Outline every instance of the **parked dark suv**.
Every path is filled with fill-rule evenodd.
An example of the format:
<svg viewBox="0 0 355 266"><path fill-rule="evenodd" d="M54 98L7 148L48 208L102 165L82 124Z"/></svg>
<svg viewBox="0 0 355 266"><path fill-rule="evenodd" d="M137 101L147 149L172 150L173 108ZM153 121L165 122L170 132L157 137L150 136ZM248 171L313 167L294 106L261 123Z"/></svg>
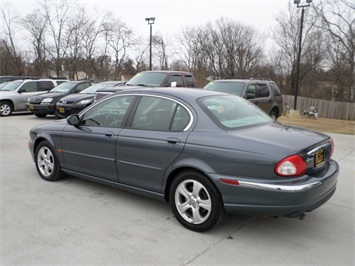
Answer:
<svg viewBox="0 0 355 266"><path fill-rule="evenodd" d="M59 85L47 93L46 93L29 98L26 104L27 109L38 117L44 117L49 114L53 114L57 116L56 111L56 103L63 97L70 94L74 93L78 93L83 90L92 85L96 83L91 81L87 80L85 81L70 81Z"/></svg>
<svg viewBox="0 0 355 266"><path fill-rule="evenodd" d="M161 70L155 70L151 71L144 71L137 74L133 77L126 83L124 87L112 88L106 88L97 90L95 97L95 102L102 98L110 94L127 89L125 87L132 86L137 86L160 87L196 87L197 83L194 75L190 72L181 71Z"/></svg>
<svg viewBox="0 0 355 266"><path fill-rule="evenodd" d="M258 106L276 120L282 113L283 109L283 101L280 89L278 87L275 82L269 79L226 79L224 80L218 80L212 81L205 86L204 89L215 91L223 92L243 97Z"/></svg>

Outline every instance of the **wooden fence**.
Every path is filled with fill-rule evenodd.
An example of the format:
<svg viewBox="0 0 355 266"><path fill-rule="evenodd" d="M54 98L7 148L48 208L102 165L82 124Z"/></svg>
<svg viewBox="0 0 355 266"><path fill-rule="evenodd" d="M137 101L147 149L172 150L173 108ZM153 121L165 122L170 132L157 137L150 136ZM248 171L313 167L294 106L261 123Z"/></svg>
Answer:
<svg viewBox="0 0 355 266"><path fill-rule="evenodd" d="M302 97L297 96L297 105L296 110L308 110L311 106L315 106L318 111L318 117L322 118L326 118L346 120L355 120L355 103L329 101L317 99ZM284 104L287 103L292 110L294 106L294 96L288 95L283 95Z"/></svg>

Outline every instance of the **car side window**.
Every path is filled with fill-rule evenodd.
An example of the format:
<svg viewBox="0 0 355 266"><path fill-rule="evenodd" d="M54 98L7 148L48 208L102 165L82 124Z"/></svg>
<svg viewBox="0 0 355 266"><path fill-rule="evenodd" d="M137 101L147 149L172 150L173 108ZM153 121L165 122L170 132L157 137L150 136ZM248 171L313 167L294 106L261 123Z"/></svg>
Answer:
<svg viewBox="0 0 355 266"><path fill-rule="evenodd" d="M257 84L256 89L256 97L258 98L265 97L269 97L270 93L269 95L269 90L266 84Z"/></svg>
<svg viewBox="0 0 355 266"><path fill-rule="evenodd" d="M20 92L37 92L39 90L37 82L33 81L35 82L28 82L23 85L20 90L22 91Z"/></svg>
<svg viewBox="0 0 355 266"><path fill-rule="evenodd" d="M246 92L246 94L253 94L255 98L256 96L256 85L254 84L250 84L247 89Z"/></svg>
<svg viewBox="0 0 355 266"><path fill-rule="evenodd" d="M133 102L134 96L124 95L126 96L121 96L112 98L104 101L98 104L85 113L82 118L81 123L83 125L91 126L108 127L115 127L117 128L122 126L123 119L126 115L128 109L132 102Z"/></svg>
<svg viewBox="0 0 355 266"><path fill-rule="evenodd" d="M273 92L274 96L281 96L281 92L279 88L274 84L273 83L269 83L270 86Z"/></svg>
<svg viewBox="0 0 355 266"><path fill-rule="evenodd" d="M190 116L187 110L183 107L177 103L175 101L163 98L150 96L144 96L140 101L133 119L132 124L132 128L136 129L140 129L160 131L183 131L186 127L190 120Z"/></svg>
<svg viewBox="0 0 355 266"><path fill-rule="evenodd" d="M183 84L183 79L181 75L172 75L168 80L166 84L166 86L170 87L172 82L176 82L176 87L181 87L185 86Z"/></svg>
<svg viewBox="0 0 355 266"><path fill-rule="evenodd" d="M38 83L39 90L42 91L47 91L53 88L54 88L54 86L53 82L49 81L40 81L36 82Z"/></svg>
<svg viewBox="0 0 355 266"><path fill-rule="evenodd" d="M187 83L187 87L194 87L195 86L194 81L191 75L185 75L185 78Z"/></svg>
<svg viewBox="0 0 355 266"><path fill-rule="evenodd" d="M81 84L80 84L75 88L74 93L78 93L90 86L90 83L83 83Z"/></svg>

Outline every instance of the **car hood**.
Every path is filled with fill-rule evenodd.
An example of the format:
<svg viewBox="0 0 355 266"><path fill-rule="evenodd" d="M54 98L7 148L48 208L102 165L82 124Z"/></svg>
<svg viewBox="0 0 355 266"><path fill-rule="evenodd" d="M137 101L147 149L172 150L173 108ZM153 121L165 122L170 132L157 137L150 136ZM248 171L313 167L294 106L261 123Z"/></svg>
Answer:
<svg viewBox="0 0 355 266"><path fill-rule="evenodd" d="M35 96L36 98L40 98L39 97L43 99L46 98L54 98L62 96L68 94L66 93L60 93L50 92L48 93L40 94Z"/></svg>
<svg viewBox="0 0 355 266"><path fill-rule="evenodd" d="M274 123L268 124L255 127L249 127L232 131L228 131L228 133L234 136L237 136L241 139L243 139L248 142L251 141L255 143L259 143L270 144L296 151L300 151L329 139L330 137L322 133L299 127L284 125L276 122Z"/></svg>
<svg viewBox="0 0 355 266"><path fill-rule="evenodd" d="M0 91L0 97L11 95L13 95L18 94L17 91Z"/></svg>
<svg viewBox="0 0 355 266"><path fill-rule="evenodd" d="M62 98L61 97L61 101L74 102L76 102L87 99L92 99L94 98L94 94L84 93L78 93L76 94L68 95Z"/></svg>

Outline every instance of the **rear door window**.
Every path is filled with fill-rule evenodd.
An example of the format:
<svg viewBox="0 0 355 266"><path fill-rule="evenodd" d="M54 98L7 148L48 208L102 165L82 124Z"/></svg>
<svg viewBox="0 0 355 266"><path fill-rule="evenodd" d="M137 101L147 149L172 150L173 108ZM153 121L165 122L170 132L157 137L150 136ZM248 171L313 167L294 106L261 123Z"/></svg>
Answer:
<svg viewBox="0 0 355 266"><path fill-rule="evenodd" d="M256 98L270 97L268 96L270 96L268 88L266 84L257 84L256 89Z"/></svg>
<svg viewBox="0 0 355 266"><path fill-rule="evenodd" d="M169 87L170 87L172 82L176 82L176 87L182 87L184 86L183 81L182 75L172 75L168 80L166 83L166 86Z"/></svg>
<svg viewBox="0 0 355 266"><path fill-rule="evenodd" d="M38 86L40 91L48 91L53 88L54 88L54 86L53 82L49 81L38 81Z"/></svg>
<svg viewBox="0 0 355 266"><path fill-rule="evenodd" d="M180 105L176 102L172 100L159 97L149 96L144 96L140 101L135 114L133 118L132 128L136 129L140 129L158 131L172 131L176 132L185 130L189 123L191 118L189 113L184 107Z"/></svg>

